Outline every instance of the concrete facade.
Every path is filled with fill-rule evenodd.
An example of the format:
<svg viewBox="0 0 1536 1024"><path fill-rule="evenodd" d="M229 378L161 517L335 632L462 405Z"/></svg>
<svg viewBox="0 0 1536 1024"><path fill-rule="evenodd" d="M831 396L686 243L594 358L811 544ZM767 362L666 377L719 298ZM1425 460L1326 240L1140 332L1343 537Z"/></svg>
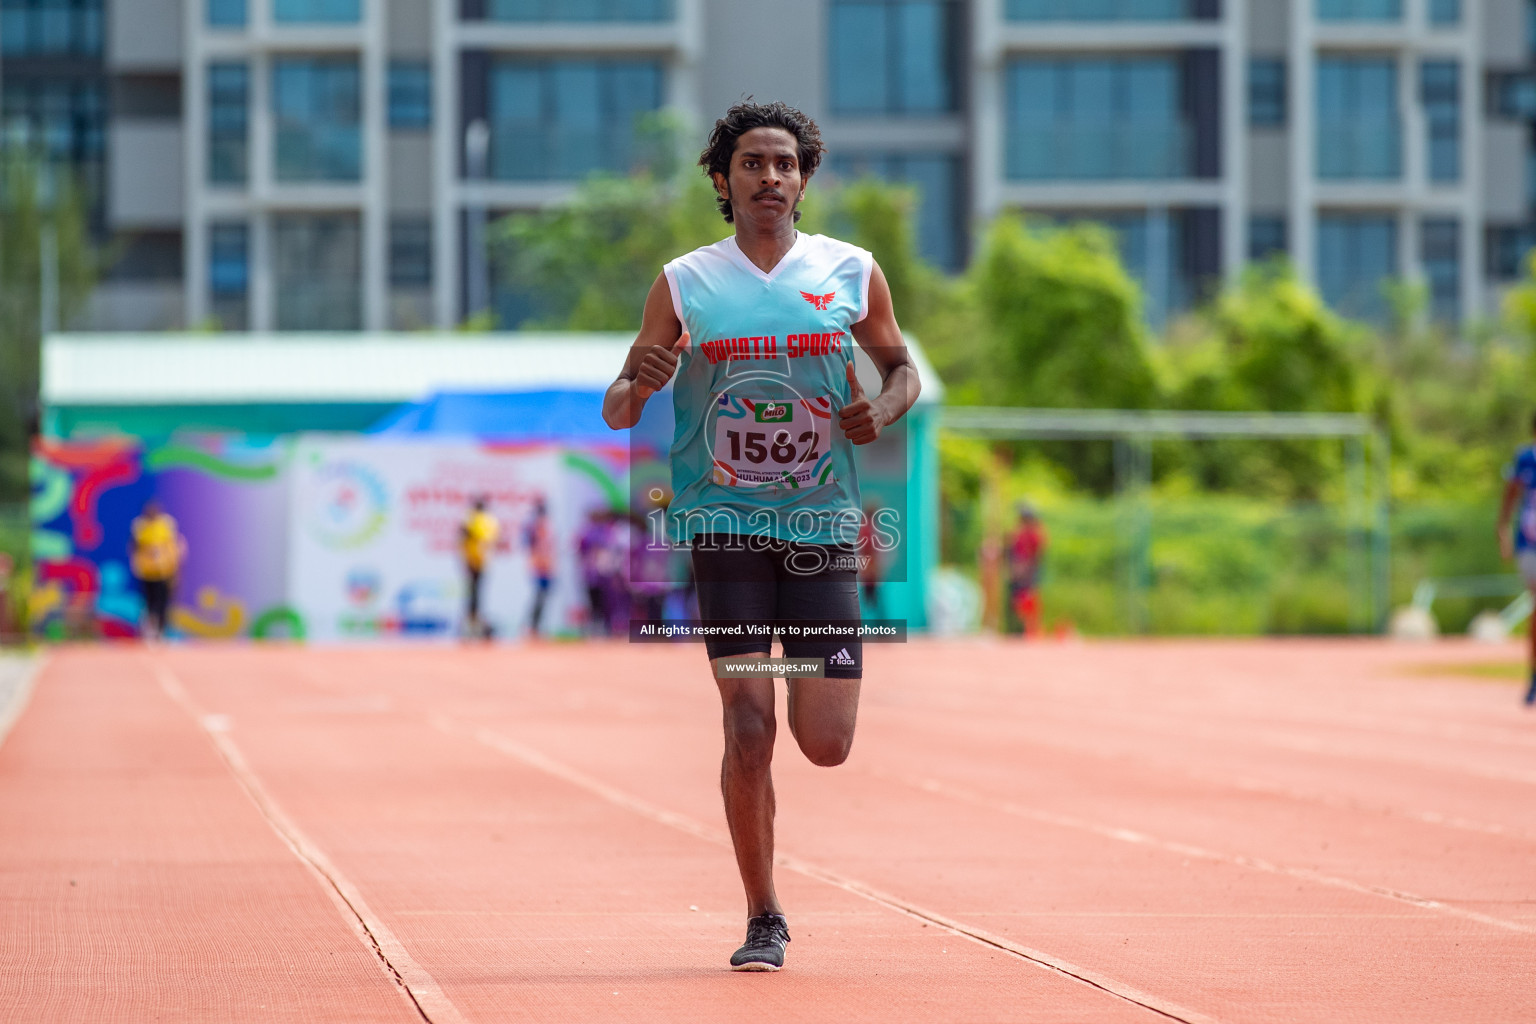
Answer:
<svg viewBox="0 0 1536 1024"><path fill-rule="evenodd" d="M1454 23L1435 22L1429 0L1401 0L1401 18L1379 21L1320 20L1316 0L1188 0L1183 18L1071 20L1071 3L1033 0L955 0L946 8L953 17L953 99L944 110L849 115L834 103L834 0L675 0L639 20L553 21L560 4L507 0L524 20L515 20L494 0L358 0L358 20L341 23L279 21L274 0L244 0L244 25L210 25L210 0L105 0L105 63L115 97L108 135L105 210L110 232L150 234L148 244L179 247L180 308L166 325L142 323L151 310L163 310L167 279L111 280L89 314L93 327L112 328L118 309L138 327L205 323L218 314L232 271L214 269L216 230L241 227L246 248L242 327L259 332L281 328L279 248L277 234L307 217L341 231L349 247L336 265L356 266L357 329L451 327L491 302L491 271L475 243L496 213L559 203L572 193L574 181L478 172L465 152L471 123L493 121L491 73L507 61L635 59L661 67L663 105L677 112L692 152L715 115L744 96L785 99L817 119L840 166L893 166L907 157L946 160L957 170L950 203L962 260L989 218L1010 210L1052 219L1103 218L1128 227L1129 261L1148 288L1157 319L1197 300L1201 281L1237 275L1253 254L1251 227L1281 225L1288 254L1305 277L1319 279L1320 224L1358 216L1395 225L1393 275L1424 278L1430 231L1455 262L1455 307L1465 319L1490 308L1501 282L1493 251L1536 242L1530 170L1536 109L1510 109L1489 92L1512 80L1536 95L1528 0L1463 0ZM1150 177L1011 175L1007 154L1016 116L1007 83L1021 65L1161 58L1179 67L1191 156L1181 172ZM349 60L357 68L359 172L353 181L292 181L275 174L274 62L302 55ZM1337 57L1394 66L1401 166L1395 174L1358 180L1319 172L1319 67ZM210 182L210 64L246 67L246 181ZM1459 172L1453 181L1431 175L1423 66L1436 61L1455 64ZM388 102L391 67L424 67L430 78L430 118L415 127L390 125ZM1284 117L1280 123L1250 124L1250 68L1262 60L1284 62ZM429 273L400 269L413 258L429 261Z"/></svg>

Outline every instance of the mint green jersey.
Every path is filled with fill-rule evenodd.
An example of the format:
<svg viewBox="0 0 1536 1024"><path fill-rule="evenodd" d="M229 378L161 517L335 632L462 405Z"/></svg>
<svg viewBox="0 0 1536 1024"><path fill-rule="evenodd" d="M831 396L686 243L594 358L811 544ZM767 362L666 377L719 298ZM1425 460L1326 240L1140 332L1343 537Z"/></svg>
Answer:
<svg viewBox="0 0 1536 1024"><path fill-rule="evenodd" d="M852 446L836 423L839 410L850 400L846 369L853 361L852 325L866 317L873 258L869 252L825 236L798 234L792 248L770 272L763 272L744 255L733 236L667 263L664 271L676 314L692 336L672 385L676 428L670 454L673 494L668 515L673 540L687 545L698 533L736 533L823 544L855 542L861 515Z"/></svg>

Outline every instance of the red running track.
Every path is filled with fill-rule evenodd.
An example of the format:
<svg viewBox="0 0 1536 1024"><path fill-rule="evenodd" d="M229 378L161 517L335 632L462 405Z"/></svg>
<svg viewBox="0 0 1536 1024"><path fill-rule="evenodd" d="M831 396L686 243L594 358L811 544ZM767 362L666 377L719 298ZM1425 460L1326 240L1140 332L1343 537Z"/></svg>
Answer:
<svg viewBox="0 0 1536 1024"><path fill-rule="evenodd" d="M534 646L513 649L83 648L55 651L0 756L0 1021L575 1021L1508 1022L1536 1020L1536 870L1536 715L1519 707L1519 689L1433 668L1491 659L1486 647L1280 642L1051 645L934 642L871 648L858 740L848 765L814 769L780 732L780 888L794 935L784 973L740 976L724 968L743 931L744 909L715 789L720 746L717 699L695 646Z"/></svg>

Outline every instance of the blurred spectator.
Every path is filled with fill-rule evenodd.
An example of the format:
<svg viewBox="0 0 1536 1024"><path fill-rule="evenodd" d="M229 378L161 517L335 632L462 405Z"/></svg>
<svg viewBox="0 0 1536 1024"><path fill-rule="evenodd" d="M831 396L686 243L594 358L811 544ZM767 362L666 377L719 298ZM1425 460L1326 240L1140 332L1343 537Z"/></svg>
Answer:
<svg viewBox="0 0 1536 1024"><path fill-rule="evenodd" d="M603 510L591 515L578 540L578 554L588 599L587 631L589 635L607 635L609 631L609 594L621 564L614 562L610 538L614 516L610 510Z"/></svg>
<svg viewBox="0 0 1536 1024"><path fill-rule="evenodd" d="M151 498L144 506L140 515L131 522L130 568L142 591L146 612L145 636L156 639L162 638L166 632L169 609L180 567L187 554L186 544L173 517L163 511L157 500Z"/></svg>
<svg viewBox="0 0 1536 1024"><path fill-rule="evenodd" d="M489 639L491 631L481 618L481 588L486 562L496 543L500 530L500 523L488 510L488 499L482 495L473 500L470 512L460 527L461 552L467 576L467 616L466 632L469 636Z"/></svg>
<svg viewBox="0 0 1536 1024"><path fill-rule="evenodd" d="M873 505L866 505L863 514L856 542L856 552L860 560L859 576L862 586L865 603L872 617L879 618L878 580L880 575L879 554L875 546L874 515L877 508Z"/></svg>
<svg viewBox="0 0 1536 1024"><path fill-rule="evenodd" d="M525 542L529 550L530 566L534 577L535 593L528 629L532 635L539 635L544 608L553 578L554 560L552 540L546 503L542 498L537 498L534 503L531 517L524 530Z"/></svg>
<svg viewBox="0 0 1536 1024"><path fill-rule="evenodd" d="M664 621L668 596L678 588L674 578L674 549L664 535L650 536L644 522L632 525L631 533L632 545L629 557L630 573L630 589L634 605L633 618L653 622Z"/></svg>
<svg viewBox="0 0 1536 1024"><path fill-rule="evenodd" d="M1045 530L1033 508L1027 504L1020 504L1018 511L1020 520L1006 547L1010 601L1011 608L1021 625L1026 637L1039 637L1041 628L1039 594L1038 589L1040 568L1047 543Z"/></svg>

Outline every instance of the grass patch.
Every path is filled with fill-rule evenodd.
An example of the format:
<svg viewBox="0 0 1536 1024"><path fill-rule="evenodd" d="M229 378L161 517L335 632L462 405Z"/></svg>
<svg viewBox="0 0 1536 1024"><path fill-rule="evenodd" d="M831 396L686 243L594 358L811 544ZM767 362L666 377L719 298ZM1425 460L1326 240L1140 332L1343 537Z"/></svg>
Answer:
<svg viewBox="0 0 1536 1024"><path fill-rule="evenodd" d="M1521 682L1527 681L1530 669L1523 661L1491 661L1466 663L1431 663L1408 665L1403 668L1404 673L1419 676L1451 676L1496 683Z"/></svg>

